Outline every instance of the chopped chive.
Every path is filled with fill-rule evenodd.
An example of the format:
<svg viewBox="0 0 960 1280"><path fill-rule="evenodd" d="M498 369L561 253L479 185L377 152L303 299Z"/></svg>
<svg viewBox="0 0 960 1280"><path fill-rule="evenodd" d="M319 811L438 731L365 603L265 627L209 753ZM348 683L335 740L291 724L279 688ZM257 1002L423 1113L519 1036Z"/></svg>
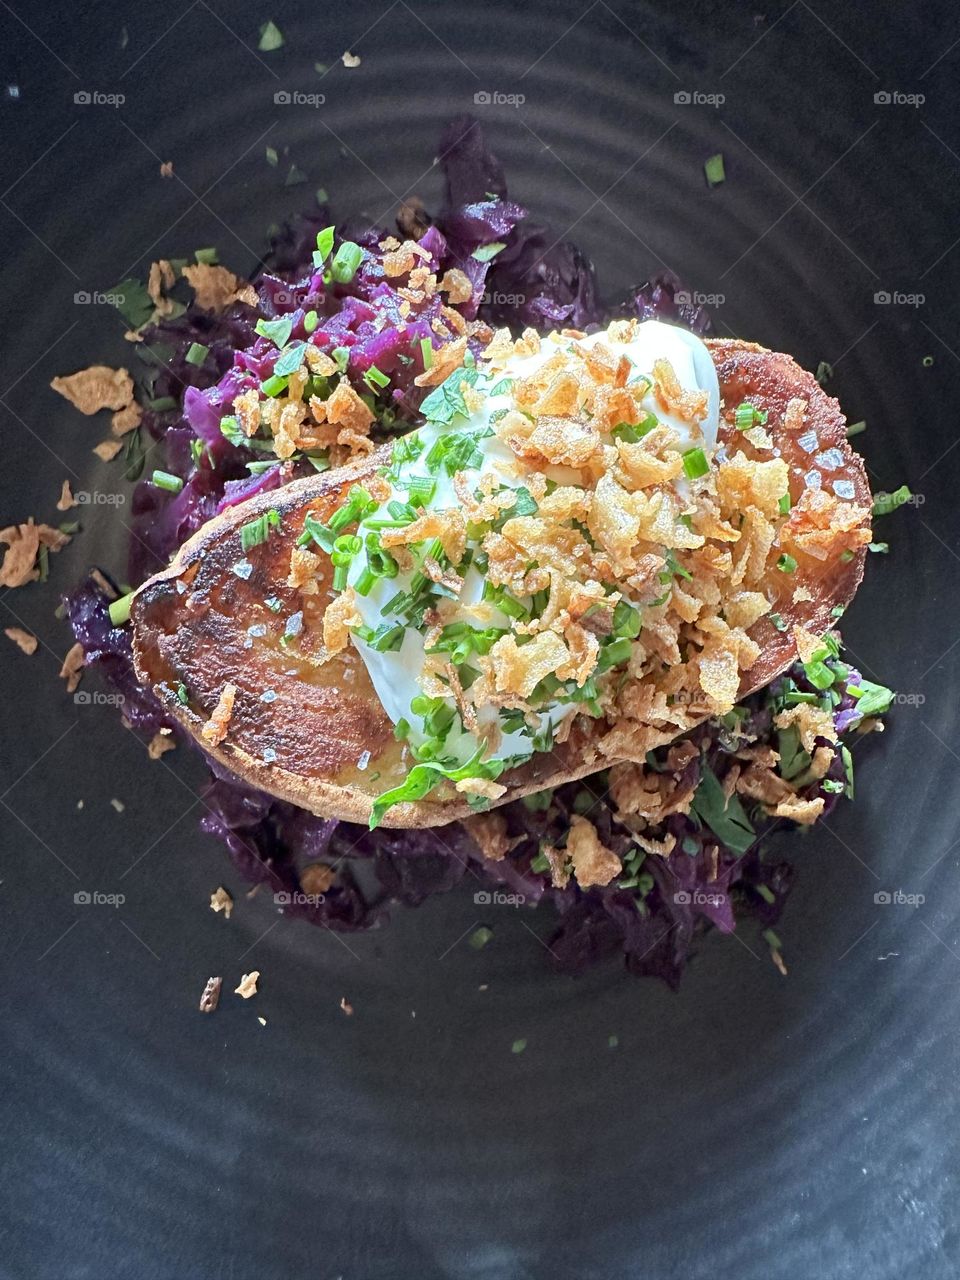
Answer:
<svg viewBox="0 0 960 1280"><path fill-rule="evenodd" d="M317 327L319 321L318 314L314 309L305 314L303 325L304 325L304 330L308 335L314 332Z"/></svg>
<svg viewBox="0 0 960 1280"><path fill-rule="evenodd" d="M758 894L762 897L764 901L770 905L774 904L776 900L776 897L772 890L765 884L760 884L756 886Z"/></svg>
<svg viewBox="0 0 960 1280"><path fill-rule="evenodd" d="M189 701L189 695L186 687L183 682L179 682L177 686L176 693L177 700L183 705L187 705Z"/></svg>
<svg viewBox="0 0 960 1280"><path fill-rule="evenodd" d="M934 357L931 355L925 355L921 361L922 367L927 368L933 367L934 363Z"/></svg>
<svg viewBox="0 0 960 1280"><path fill-rule="evenodd" d="M152 474L152 483L159 488L175 494L179 493L183 487L183 479L166 471L155 469Z"/></svg>
<svg viewBox="0 0 960 1280"><path fill-rule="evenodd" d="M108 610L111 624L116 627L123 625L129 620L130 610L134 592L130 592L110 603Z"/></svg>
<svg viewBox="0 0 960 1280"><path fill-rule="evenodd" d="M289 378L275 375L271 375L262 384L261 388L264 394L269 397L274 398L280 395L287 387Z"/></svg>
<svg viewBox="0 0 960 1280"><path fill-rule="evenodd" d="M431 501L435 494L437 482L435 478L428 476L411 476L406 483L409 504L414 507L425 506Z"/></svg>
<svg viewBox="0 0 960 1280"><path fill-rule="evenodd" d="M471 255L474 260L481 262L489 262L500 252L506 247L505 242L493 242L476 248Z"/></svg>
<svg viewBox="0 0 960 1280"><path fill-rule="evenodd" d="M514 1041L511 1047L511 1052L514 1054L520 1054L527 1048L527 1040L523 1038L519 1038Z"/></svg>
<svg viewBox="0 0 960 1280"><path fill-rule="evenodd" d="M380 370L376 365L372 365L366 371L363 376L364 381L368 384L380 388L388 387L390 381L389 377Z"/></svg>
<svg viewBox="0 0 960 1280"><path fill-rule="evenodd" d="M865 420L862 420L848 426L846 434L848 439L864 432L867 428L867 424Z"/></svg>
<svg viewBox="0 0 960 1280"><path fill-rule="evenodd" d="M706 160L704 164L704 170L709 186L713 187L722 183L725 181L725 176L724 159L722 153L717 153Z"/></svg>
<svg viewBox="0 0 960 1280"><path fill-rule="evenodd" d="M704 451L700 448L693 448L683 453L682 458L685 475L690 479L696 479L708 473L709 467Z"/></svg>
<svg viewBox="0 0 960 1280"><path fill-rule="evenodd" d="M333 280L338 283L345 284L349 283L354 277L363 257L363 251L360 246L351 241L345 241L339 247L332 260L330 269Z"/></svg>
<svg viewBox="0 0 960 1280"><path fill-rule="evenodd" d="M258 48L261 52L272 52L282 47L284 43L284 37L274 21L270 20L261 26Z"/></svg>
<svg viewBox="0 0 960 1280"><path fill-rule="evenodd" d="M423 362L424 371L428 370L432 367L433 361L433 350L430 338L422 338L420 341L420 346Z"/></svg>
<svg viewBox="0 0 960 1280"><path fill-rule="evenodd" d="M188 349L185 356L186 361L195 366L201 366L209 352L209 348L201 343L193 342Z"/></svg>
<svg viewBox="0 0 960 1280"><path fill-rule="evenodd" d="M787 553L783 553L778 559L775 566L784 573L793 574L797 568L797 563L796 559Z"/></svg>
<svg viewBox="0 0 960 1280"><path fill-rule="evenodd" d="M764 411L759 411L750 403L745 401L735 409L734 418L736 428L741 431L745 431L757 426L765 426L769 415Z"/></svg>
<svg viewBox="0 0 960 1280"><path fill-rule="evenodd" d="M780 514L789 514L791 507L791 497L789 492L779 498L778 506Z"/></svg>
<svg viewBox="0 0 960 1280"><path fill-rule="evenodd" d="M218 257L218 250L214 247L208 247L196 250L194 255L196 263L204 265L217 265L219 260Z"/></svg>
<svg viewBox="0 0 960 1280"><path fill-rule="evenodd" d="M174 397L167 396L151 399L147 401L147 407L154 412L165 412L173 410L177 408L177 402Z"/></svg>
<svg viewBox="0 0 960 1280"><path fill-rule="evenodd" d="M872 515L877 516L887 515L908 502L913 496L907 485L902 485L895 491L891 493L882 493L877 495L873 504Z"/></svg>

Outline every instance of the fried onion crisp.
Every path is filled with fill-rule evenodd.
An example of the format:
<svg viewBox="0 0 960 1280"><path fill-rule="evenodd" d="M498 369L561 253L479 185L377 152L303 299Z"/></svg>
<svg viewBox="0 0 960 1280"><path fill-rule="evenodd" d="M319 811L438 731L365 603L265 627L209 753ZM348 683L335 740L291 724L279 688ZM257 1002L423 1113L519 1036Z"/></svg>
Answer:
<svg viewBox="0 0 960 1280"><path fill-rule="evenodd" d="M511 847L511 842L507 834L507 827L505 819L501 813L492 812L475 814L465 819L463 824L476 843L484 857L494 861L502 861Z"/></svg>
<svg viewBox="0 0 960 1280"><path fill-rule="evenodd" d="M256 307L258 300L255 289L223 266L198 263L184 266L181 273L194 291L196 305L202 309L218 314L237 301L242 301Z"/></svg>
<svg viewBox="0 0 960 1280"><path fill-rule="evenodd" d="M739 455L721 464L717 473L717 491L723 515L728 518L749 507L756 507L767 519L773 519L778 513L779 500L788 492L789 470L786 462L779 458L761 462L754 461L743 455Z"/></svg>
<svg viewBox="0 0 960 1280"><path fill-rule="evenodd" d="M869 509L840 499L822 489L817 490L807 488L791 511L781 537L785 545L821 561L834 558L843 552L867 545L872 539Z"/></svg>
<svg viewBox="0 0 960 1280"><path fill-rule="evenodd" d="M5 628L4 633L24 654L31 656L36 652L39 642L37 637L29 632L19 627Z"/></svg>
<svg viewBox="0 0 960 1280"><path fill-rule="evenodd" d="M51 388L66 399L83 414L90 416L103 409L121 410L132 402L134 394L134 385L130 375L125 368L115 369L100 365L94 365L65 377L55 377L50 384Z"/></svg>
<svg viewBox="0 0 960 1280"><path fill-rule="evenodd" d="M374 415L351 385L344 378L326 402L326 420L333 424L350 428L360 434L367 435L374 420Z"/></svg>
<svg viewBox="0 0 960 1280"><path fill-rule="evenodd" d="M816 747L816 738L822 738L834 743L839 739L832 714L810 704L801 704L784 711L777 716L775 722L777 728L782 729L795 725L798 730L802 746L807 752L812 754Z"/></svg>
<svg viewBox="0 0 960 1280"><path fill-rule="evenodd" d="M419 518L400 529L385 529L382 534L382 544L387 547L416 544L431 539L438 538L442 544L444 552L452 564L458 564L462 558L466 543L466 523L461 511L454 509L443 511L426 510Z"/></svg>
<svg viewBox="0 0 960 1280"><path fill-rule="evenodd" d="M217 704L201 731L202 739L211 747L219 745L227 735L237 693L237 687L228 681L221 690Z"/></svg>
<svg viewBox="0 0 960 1280"><path fill-rule="evenodd" d="M39 570L35 567L40 544L39 530L32 519L23 524L11 526L0 531L0 542L5 543L6 549L0 569L0 586L12 588L19 587L39 578Z"/></svg>
<svg viewBox="0 0 960 1280"><path fill-rule="evenodd" d="M566 851L573 865L573 873L581 888L608 885L622 870L622 860L601 842L596 827L587 818L572 814L570 830L567 838Z"/></svg>
<svg viewBox="0 0 960 1280"><path fill-rule="evenodd" d="M503 636L494 644L486 661L493 676L495 693L526 700L541 680L571 662L571 654L563 640L554 632L546 631L535 636L526 644L520 647L512 635Z"/></svg>
<svg viewBox="0 0 960 1280"><path fill-rule="evenodd" d="M350 637L350 629L361 624L362 617L357 607L355 592L349 586L326 607L323 617L323 635L324 645L329 653L336 654L347 647Z"/></svg>

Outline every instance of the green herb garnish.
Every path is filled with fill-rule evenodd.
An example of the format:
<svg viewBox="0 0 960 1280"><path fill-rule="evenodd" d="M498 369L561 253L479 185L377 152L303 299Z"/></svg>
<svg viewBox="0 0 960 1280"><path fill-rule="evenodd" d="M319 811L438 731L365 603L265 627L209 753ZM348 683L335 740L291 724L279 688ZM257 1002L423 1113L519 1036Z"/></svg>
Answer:
<svg viewBox="0 0 960 1280"><path fill-rule="evenodd" d="M718 778L704 761L701 765L701 779L694 796L692 809L706 826L725 844L735 852L742 854L747 852L754 842L756 834L738 797L734 794L727 801Z"/></svg>

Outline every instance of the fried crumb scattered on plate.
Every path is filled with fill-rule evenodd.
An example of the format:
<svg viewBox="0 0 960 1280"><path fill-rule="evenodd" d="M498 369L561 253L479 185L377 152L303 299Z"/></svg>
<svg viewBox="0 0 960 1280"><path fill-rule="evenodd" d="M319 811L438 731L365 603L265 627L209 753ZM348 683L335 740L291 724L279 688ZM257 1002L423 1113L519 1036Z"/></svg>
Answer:
<svg viewBox="0 0 960 1280"><path fill-rule="evenodd" d="M5 628L4 634L20 648L22 652L28 655L33 655L36 651L39 643L37 637L19 627Z"/></svg>
<svg viewBox="0 0 960 1280"><path fill-rule="evenodd" d="M222 976L212 976L208 980L204 988L199 1001L199 1010L204 1013L211 1013L217 1008L222 986Z"/></svg>
<svg viewBox="0 0 960 1280"><path fill-rule="evenodd" d="M69 479L64 479L62 483L61 495L56 505L58 511L65 511L77 505L76 501L73 496Z"/></svg>
<svg viewBox="0 0 960 1280"><path fill-rule="evenodd" d="M232 897L223 886L219 886L210 896L210 909L217 913L222 912L227 920L231 917L234 904Z"/></svg>
<svg viewBox="0 0 960 1280"><path fill-rule="evenodd" d="M134 386L131 376L125 368L115 369L101 365L92 365L71 375L52 379L50 387L66 399L85 415L92 415L105 408L117 411L123 409L134 400Z"/></svg>
<svg viewBox="0 0 960 1280"><path fill-rule="evenodd" d="M352 1016L354 1011L353 1007L346 999L346 997L341 997L340 1006L341 1010L348 1016Z"/></svg>
<svg viewBox="0 0 960 1280"><path fill-rule="evenodd" d="M148 745L148 755L151 760L157 760L167 752L175 749L176 744L171 735L171 730L160 730L153 737Z"/></svg>
<svg viewBox="0 0 960 1280"><path fill-rule="evenodd" d="M235 990L235 994L240 995L243 999L248 999L257 994L258 988L257 986L260 975L260 971L254 971L248 974L244 974L239 985Z"/></svg>
<svg viewBox="0 0 960 1280"><path fill-rule="evenodd" d="M115 797L110 799L110 803L117 813L123 813L125 810L125 806L123 802Z"/></svg>
<svg viewBox="0 0 960 1280"><path fill-rule="evenodd" d="M65 656L59 675L66 683L66 690L67 694L73 694L81 681L84 665L84 653L82 644L76 642Z"/></svg>
<svg viewBox="0 0 960 1280"><path fill-rule="evenodd" d="M340 57L345 68L355 68L361 64L361 57L349 51L345 51Z"/></svg>
<svg viewBox="0 0 960 1280"><path fill-rule="evenodd" d="M174 163L171 161L161 162L160 169L160 176L164 178L172 178L174 173Z"/></svg>

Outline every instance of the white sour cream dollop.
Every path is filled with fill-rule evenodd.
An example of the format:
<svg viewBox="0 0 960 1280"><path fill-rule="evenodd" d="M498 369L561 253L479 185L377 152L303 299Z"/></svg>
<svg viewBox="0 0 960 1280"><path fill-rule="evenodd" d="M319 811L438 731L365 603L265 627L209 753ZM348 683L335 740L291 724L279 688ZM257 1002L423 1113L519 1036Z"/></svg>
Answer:
<svg viewBox="0 0 960 1280"><path fill-rule="evenodd" d="M618 354L625 354L635 367L632 378L646 375L651 382L655 360L668 360L685 392L707 392L707 414L697 426L665 411L650 390L642 407L678 433L681 451L700 446L710 456L716 447L720 404L719 386L714 363L703 341L688 331L656 320L638 324L631 341L620 342L604 330L579 341L583 348L602 342ZM426 658L423 634L408 626L400 649L380 653L355 635L351 637L387 714L395 724L403 719L410 723L410 742L415 745L425 741L420 718L411 712L411 700L423 692L418 682ZM487 394L481 407L467 417L459 416L451 426L429 422L417 432L425 445L418 459L400 464L393 498L406 500L405 478L424 475L423 459L438 437L446 433L483 429L513 404L508 390L496 395ZM498 365L496 372L480 377L475 388L482 393L505 379L527 378L559 351L569 349L572 340L553 334L543 340L537 355L512 358ZM408 589L412 575L408 571L393 579L380 578L367 595L355 597L364 624L373 629L397 618L384 612L384 606L400 591ZM483 466L465 469L472 479L491 472L508 487L516 488L516 459L509 447L493 433L478 441ZM526 758L534 751L530 725L510 732L502 731L495 756L502 759ZM441 466L435 474L436 490L428 506L436 511L461 506L451 478ZM462 763L474 755L480 743L476 736L458 727L451 730L445 744L447 752ZM553 703L540 709L538 729L554 728L578 709L577 704ZM481 601L484 579L474 567L467 570L459 603L470 606ZM363 551L354 558L348 574L348 583L355 586L367 561ZM485 707L477 714L481 725L497 718L495 708ZM546 467L547 477L570 481L567 469ZM496 611L488 625L508 626L510 621ZM367 519L386 516L386 503ZM680 479L675 486L686 497L686 482ZM366 531L364 521L357 531L362 537Z"/></svg>

